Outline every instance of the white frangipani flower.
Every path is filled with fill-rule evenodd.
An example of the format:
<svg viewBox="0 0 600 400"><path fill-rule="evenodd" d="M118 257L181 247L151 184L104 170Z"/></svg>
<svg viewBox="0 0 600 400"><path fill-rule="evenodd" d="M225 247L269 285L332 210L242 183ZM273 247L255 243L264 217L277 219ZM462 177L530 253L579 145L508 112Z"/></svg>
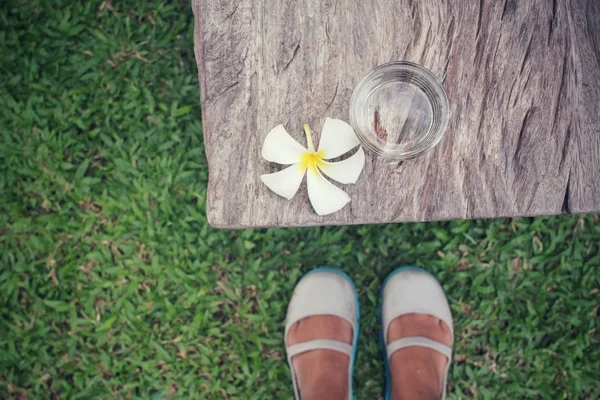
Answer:
<svg viewBox="0 0 600 400"><path fill-rule="evenodd" d="M308 146L307 150L290 136L281 124L271 130L265 139L261 154L267 161L290 166L276 173L261 175L261 180L275 193L289 200L296 194L306 172L307 174L307 185L310 202L318 215L328 215L341 209L351 200L347 194L324 178L322 173L334 180L343 184L355 184L364 166L365 156L362 147L350 157L342 161L336 162L329 162L324 160L331 160L348 152L360 144L351 126L341 120L326 118L323 128L318 151L314 148L311 131L309 125L304 125Z"/></svg>

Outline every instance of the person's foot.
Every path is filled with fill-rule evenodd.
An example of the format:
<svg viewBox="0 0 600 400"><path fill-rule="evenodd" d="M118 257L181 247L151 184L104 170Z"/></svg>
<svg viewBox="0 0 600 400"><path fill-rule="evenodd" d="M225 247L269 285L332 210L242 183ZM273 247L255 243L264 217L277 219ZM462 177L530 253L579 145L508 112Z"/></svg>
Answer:
<svg viewBox="0 0 600 400"><path fill-rule="evenodd" d="M303 400L344 400L348 398L348 373L350 360L348 355L332 350L318 349L299 354L293 357L292 362L297 378L298 387ZM318 339L334 340L351 344L353 340L353 331L350 323L339 317L327 315L316 315L304 318L292 325L288 332L287 345L292 345Z"/></svg>
<svg viewBox="0 0 600 400"><path fill-rule="evenodd" d="M404 400L415 399L426 400L440 399L443 391L444 376L448 360L443 354L432 349L420 346L413 346L400 349L393 354L389 360L391 383L391 400ZM452 347L452 336L449 327L440 319L430 315L413 313L399 316L390 323L388 330L387 343L406 337L415 336L421 336Z"/></svg>

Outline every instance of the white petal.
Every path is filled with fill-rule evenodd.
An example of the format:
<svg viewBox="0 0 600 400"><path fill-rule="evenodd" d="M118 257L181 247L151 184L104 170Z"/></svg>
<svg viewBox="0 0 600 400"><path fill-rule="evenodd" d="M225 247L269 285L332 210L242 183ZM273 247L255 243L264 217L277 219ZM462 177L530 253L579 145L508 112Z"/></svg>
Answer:
<svg viewBox="0 0 600 400"><path fill-rule="evenodd" d="M308 168L307 177L307 183L309 198L312 205L317 214L323 216L337 211L343 208L350 201L350 197L345 192L326 180L318 170Z"/></svg>
<svg viewBox="0 0 600 400"><path fill-rule="evenodd" d="M298 164L293 165L275 173L261 175L261 181L270 189L277 194L289 200L293 198L299 187L303 179L305 170Z"/></svg>
<svg viewBox="0 0 600 400"><path fill-rule="evenodd" d="M364 166L365 160L365 155L363 149L359 148L357 152L349 158L339 162L325 162L319 166L323 173L335 181L345 184L354 184L358 179Z"/></svg>
<svg viewBox="0 0 600 400"><path fill-rule="evenodd" d="M351 126L343 121L335 119L326 118L322 131L319 146L319 151L324 151L323 158L326 159L332 159L340 156L346 153L360 144L358 139Z"/></svg>
<svg viewBox="0 0 600 400"><path fill-rule="evenodd" d="M286 165L298 163L302 154L307 152L307 149L305 148L290 136L282 125L278 125L269 132L264 141L262 152L262 157L268 161Z"/></svg>

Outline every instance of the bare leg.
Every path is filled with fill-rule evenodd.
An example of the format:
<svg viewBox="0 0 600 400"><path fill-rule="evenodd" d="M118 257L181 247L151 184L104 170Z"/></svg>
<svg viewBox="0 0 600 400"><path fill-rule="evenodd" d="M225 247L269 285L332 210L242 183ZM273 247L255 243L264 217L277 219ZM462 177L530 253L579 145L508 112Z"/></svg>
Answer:
<svg viewBox="0 0 600 400"><path fill-rule="evenodd" d="M292 361L298 381L298 385L302 400L346 400L348 396L348 375L349 357L342 353L331 350L314 350L295 356ZM353 334L351 325L343 319L333 316L310 316L299 321L290 328L287 340L288 344L292 345L316 339L327 339L336 340L352 344Z"/></svg>
<svg viewBox="0 0 600 400"><path fill-rule="evenodd" d="M427 400L441 399L443 381L446 365L448 361L446 357L437 351L423 347L408 347L395 352L390 359L391 391L393 400L410 400L414 399ZM452 341L450 331L446 324L439 319L429 315L421 314L407 314L397 318L390 324L388 332L388 343L404 337L415 336L422 336L450 346Z"/></svg>

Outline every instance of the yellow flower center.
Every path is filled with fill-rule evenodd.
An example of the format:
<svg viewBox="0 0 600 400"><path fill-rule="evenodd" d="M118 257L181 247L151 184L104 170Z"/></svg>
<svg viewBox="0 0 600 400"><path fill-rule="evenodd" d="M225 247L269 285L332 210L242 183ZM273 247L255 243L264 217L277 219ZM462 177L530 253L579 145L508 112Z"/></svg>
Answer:
<svg viewBox="0 0 600 400"><path fill-rule="evenodd" d="M306 153L301 156L300 167L302 171L304 171L309 168L311 172L316 172L318 167L322 168L325 164L323 160L323 151L317 152L310 152Z"/></svg>
<svg viewBox="0 0 600 400"><path fill-rule="evenodd" d="M311 172L316 172L318 167L322 168L325 164L323 160L324 152L315 150L312 138L311 130L308 124L304 124L304 128L307 139L308 148L308 152L301 156L300 167L302 172L309 168Z"/></svg>

